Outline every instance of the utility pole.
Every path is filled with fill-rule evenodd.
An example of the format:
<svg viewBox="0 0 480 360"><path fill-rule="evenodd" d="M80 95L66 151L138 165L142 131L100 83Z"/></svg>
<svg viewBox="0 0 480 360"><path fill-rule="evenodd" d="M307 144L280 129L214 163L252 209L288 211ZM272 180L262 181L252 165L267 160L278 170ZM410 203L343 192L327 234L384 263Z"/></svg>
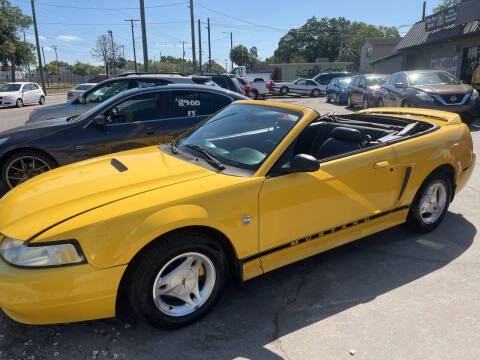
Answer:
<svg viewBox="0 0 480 360"><path fill-rule="evenodd" d="M47 95L47 91L46 89L44 76L42 66L42 61L40 51L38 32L36 19L36 15L35 11L34 0L31 0L32 14L34 26L34 30L36 43L37 52L37 56L39 63L39 67L42 85L43 90L45 95ZM5 2L2 2L2 3L5 8Z"/></svg>
<svg viewBox="0 0 480 360"><path fill-rule="evenodd" d="M115 50L114 45L113 34L112 30L108 30L109 36L110 34L111 42L112 60L113 76L116 76L115 63Z"/></svg>
<svg viewBox="0 0 480 360"><path fill-rule="evenodd" d="M135 46L134 27L133 21L140 21L137 19L127 19L123 21L128 21L131 23L132 41L133 48L134 60L135 72L138 72L137 69L136 53Z"/></svg>
<svg viewBox="0 0 480 360"><path fill-rule="evenodd" d="M148 58L147 41L146 30L145 17L144 0L140 0L140 15L141 19L142 37L143 48L144 66L144 71L148 73Z"/></svg>
<svg viewBox="0 0 480 360"><path fill-rule="evenodd" d="M193 68L193 72L196 72L196 63L195 44L194 19L193 0L190 0L190 9L191 25L191 29L192 49L192 54Z"/></svg>
<svg viewBox="0 0 480 360"><path fill-rule="evenodd" d="M232 32L230 32L231 48L231 53L233 49L233 37ZM231 67L233 71L233 60L231 60Z"/></svg>
<svg viewBox="0 0 480 360"><path fill-rule="evenodd" d="M198 28L199 46L199 71L202 72L202 57L201 40L201 22L199 18L198 21Z"/></svg>
<svg viewBox="0 0 480 360"><path fill-rule="evenodd" d="M182 72L185 73L185 51L184 44L185 46L185 41L182 41Z"/></svg>
<svg viewBox="0 0 480 360"><path fill-rule="evenodd" d="M52 45L51 48L53 48L55 51L56 61L57 69L59 73L59 81L60 79L60 72L58 59L57 52L57 47L59 46L55 45Z"/></svg>
<svg viewBox="0 0 480 360"><path fill-rule="evenodd" d="M228 64L227 59L225 59L225 63L226 67L225 65L225 69L228 73Z"/></svg>
<svg viewBox="0 0 480 360"><path fill-rule="evenodd" d="M211 19L207 18L208 30L208 44L209 62L209 72L213 71L212 70L211 67L212 66L211 61L211 47L210 30L210 20Z"/></svg>
<svg viewBox="0 0 480 360"><path fill-rule="evenodd" d="M30 82L32 81L31 78L30 66L28 65L30 65L28 62L27 67L27 68L29 76L29 80ZM23 30L24 42L26 42L26 39L25 30Z"/></svg>
<svg viewBox="0 0 480 360"><path fill-rule="evenodd" d="M46 65L45 57L44 53L44 49L42 45L41 49L43 57L43 62L45 69L45 74L47 78L47 82L49 82L48 77L48 71Z"/></svg>

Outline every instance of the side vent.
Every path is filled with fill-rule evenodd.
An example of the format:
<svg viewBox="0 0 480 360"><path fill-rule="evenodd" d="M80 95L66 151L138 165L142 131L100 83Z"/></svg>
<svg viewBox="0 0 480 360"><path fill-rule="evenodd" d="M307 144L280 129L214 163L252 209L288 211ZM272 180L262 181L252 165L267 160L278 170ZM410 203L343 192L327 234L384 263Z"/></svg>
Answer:
<svg viewBox="0 0 480 360"><path fill-rule="evenodd" d="M123 172L128 170L128 168L122 163L116 159L112 159L111 161L111 165L115 168L120 172Z"/></svg>

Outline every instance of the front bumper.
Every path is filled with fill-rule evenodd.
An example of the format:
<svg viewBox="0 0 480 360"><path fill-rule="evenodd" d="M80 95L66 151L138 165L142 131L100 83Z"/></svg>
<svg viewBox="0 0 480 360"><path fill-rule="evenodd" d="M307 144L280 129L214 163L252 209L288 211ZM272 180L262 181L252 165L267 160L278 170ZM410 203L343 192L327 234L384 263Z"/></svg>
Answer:
<svg viewBox="0 0 480 360"><path fill-rule="evenodd" d="M0 306L5 313L15 321L28 324L49 324L82 321L115 316L115 307L117 292L121 278L126 268L126 265L99 270L88 264L76 265L55 268L33 269L27 269L10 266L0 258Z"/></svg>
<svg viewBox="0 0 480 360"><path fill-rule="evenodd" d="M339 96L340 103L347 103L348 99L348 92L338 92L338 96Z"/></svg>
<svg viewBox="0 0 480 360"><path fill-rule="evenodd" d="M468 114L474 117L480 116L480 102L477 101L473 102L468 101L466 104L460 105L442 105L437 102L433 102L419 101L412 104L413 107L424 108L444 111L451 112L459 114Z"/></svg>

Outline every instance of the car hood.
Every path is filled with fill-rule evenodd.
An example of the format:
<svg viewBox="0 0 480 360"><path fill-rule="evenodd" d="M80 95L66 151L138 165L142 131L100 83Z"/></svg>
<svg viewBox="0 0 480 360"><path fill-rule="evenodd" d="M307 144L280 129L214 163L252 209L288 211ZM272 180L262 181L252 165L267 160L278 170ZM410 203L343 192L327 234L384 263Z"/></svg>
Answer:
<svg viewBox="0 0 480 360"><path fill-rule="evenodd" d="M10 135L20 132L37 129L43 128L63 126L73 124L73 122L66 121L67 117L63 117L61 118L41 121L33 123L30 123L4 131L0 133L0 137L4 137Z"/></svg>
<svg viewBox="0 0 480 360"><path fill-rule="evenodd" d="M459 85L434 85L416 86L412 86L412 88L428 93L433 94L465 94L473 92L472 86L464 84Z"/></svg>
<svg viewBox="0 0 480 360"><path fill-rule="evenodd" d="M0 92L0 97L12 96L16 96L20 94L19 93L18 91L15 91L11 92Z"/></svg>
<svg viewBox="0 0 480 360"><path fill-rule="evenodd" d="M57 118L66 117L83 113L89 109L89 107L72 106L72 101L70 101L65 103L53 105L46 106L34 109L30 113L27 122L28 123Z"/></svg>
<svg viewBox="0 0 480 360"><path fill-rule="evenodd" d="M0 233L21 240L27 240L53 226L79 214L125 198L159 188L216 174L217 173L174 157L161 151L156 146L139 149L100 157L58 168L31 179L8 192L0 201Z"/></svg>

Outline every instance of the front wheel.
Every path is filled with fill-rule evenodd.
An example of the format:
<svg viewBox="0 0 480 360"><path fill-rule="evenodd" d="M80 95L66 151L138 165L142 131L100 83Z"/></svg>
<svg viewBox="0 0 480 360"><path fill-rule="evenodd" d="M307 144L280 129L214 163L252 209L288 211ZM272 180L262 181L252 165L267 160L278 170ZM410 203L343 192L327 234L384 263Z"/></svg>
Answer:
<svg viewBox="0 0 480 360"><path fill-rule="evenodd" d="M184 326L197 320L207 313L219 298L225 282L226 274L226 266L224 254L209 237L202 233L187 231L189 232L174 233L161 240L144 253L133 269L128 279L128 293L129 301L138 316L158 328L176 328Z"/></svg>
<svg viewBox="0 0 480 360"><path fill-rule="evenodd" d="M348 95L347 102L347 107L350 108L352 107L351 96L352 95Z"/></svg>
<svg viewBox="0 0 480 360"><path fill-rule="evenodd" d="M290 90L286 87L282 87L280 90L280 93L283 95L287 95L289 91Z"/></svg>
<svg viewBox="0 0 480 360"><path fill-rule="evenodd" d="M312 97L319 97L320 95L321 94L319 89L314 89L311 94Z"/></svg>
<svg viewBox="0 0 480 360"><path fill-rule="evenodd" d="M18 108L22 108L24 104L22 99L18 98L20 99L17 99L16 103L16 107Z"/></svg>
<svg viewBox="0 0 480 360"><path fill-rule="evenodd" d="M337 105L341 104L340 103L340 99L338 94L336 94L334 103Z"/></svg>
<svg viewBox="0 0 480 360"><path fill-rule="evenodd" d="M11 155L3 162L3 166L1 168L1 176L3 184L6 189L10 189L33 177L50 170L57 166L55 162L48 156L40 152L29 150L21 150Z"/></svg>
<svg viewBox="0 0 480 360"><path fill-rule="evenodd" d="M452 188L448 176L442 173L432 175L426 179L418 191L415 197L407 218L407 225L413 229L422 232L428 232L433 230L441 223L445 216L448 209L451 197Z"/></svg>

